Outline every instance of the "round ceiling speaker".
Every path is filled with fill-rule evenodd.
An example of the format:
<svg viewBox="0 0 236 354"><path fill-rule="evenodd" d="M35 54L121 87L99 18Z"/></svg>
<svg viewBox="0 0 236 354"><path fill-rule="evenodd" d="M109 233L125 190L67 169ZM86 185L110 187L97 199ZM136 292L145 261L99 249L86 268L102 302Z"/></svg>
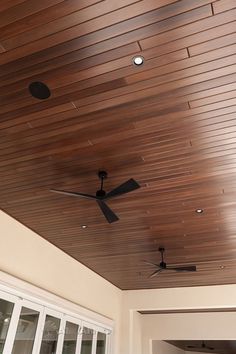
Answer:
<svg viewBox="0 0 236 354"><path fill-rule="evenodd" d="M47 85L41 82L32 82L29 86L29 91L31 95L35 98L42 100L47 99L51 96L51 94L50 90Z"/></svg>

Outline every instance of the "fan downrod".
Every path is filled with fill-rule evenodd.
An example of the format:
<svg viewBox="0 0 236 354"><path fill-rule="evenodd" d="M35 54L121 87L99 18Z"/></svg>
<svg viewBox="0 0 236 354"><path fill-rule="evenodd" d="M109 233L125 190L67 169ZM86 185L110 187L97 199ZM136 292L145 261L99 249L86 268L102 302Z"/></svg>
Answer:
<svg viewBox="0 0 236 354"><path fill-rule="evenodd" d="M98 176L101 181L101 186L100 190L97 191L96 194L97 197L104 198L106 196L106 192L103 190L103 186L104 178L105 180L108 176L108 173L106 171L102 170L98 171Z"/></svg>
<svg viewBox="0 0 236 354"><path fill-rule="evenodd" d="M164 256L165 248L163 247L159 247L159 249L158 249L161 254L161 259L160 266L162 269L166 269L167 265L164 261Z"/></svg>

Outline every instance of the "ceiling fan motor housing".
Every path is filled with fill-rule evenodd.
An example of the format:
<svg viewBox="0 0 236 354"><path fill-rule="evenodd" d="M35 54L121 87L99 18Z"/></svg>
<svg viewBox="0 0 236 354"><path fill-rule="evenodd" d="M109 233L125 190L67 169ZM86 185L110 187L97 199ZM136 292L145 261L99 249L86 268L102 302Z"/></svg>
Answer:
<svg viewBox="0 0 236 354"><path fill-rule="evenodd" d="M162 261L161 263L160 261L160 268L165 269L166 269L167 266L166 263Z"/></svg>
<svg viewBox="0 0 236 354"><path fill-rule="evenodd" d="M106 192L105 191L101 189L102 190L98 190L96 193L96 197L102 198L106 196Z"/></svg>

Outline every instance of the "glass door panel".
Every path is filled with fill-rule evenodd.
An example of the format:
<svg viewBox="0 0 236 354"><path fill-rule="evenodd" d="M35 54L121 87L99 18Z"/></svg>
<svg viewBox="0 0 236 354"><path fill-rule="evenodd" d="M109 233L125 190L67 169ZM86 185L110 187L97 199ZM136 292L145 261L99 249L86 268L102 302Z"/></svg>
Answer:
<svg viewBox="0 0 236 354"><path fill-rule="evenodd" d="M63 348L62 354L75 354L76 352L77 337L78 337L79 326L76 324L70 322L66 322L65 332Z"/></svg>
<svg viewBox="0 0 236 354"><path fill-rule="evenodd" d="M104 333L98 332L97 335L96 353L97 354L105 354L106 348L106 334Z"/></svg>
<svg viewBox="0 0 236 354"><path fill-rule="evenodd" d="M41 344L40 354L55 354L56 352L58 339L60 324L60 319L57 318L47 314L44 326L43 336Z"/></svg>
<svg viewBox="0 0 236 354"><path fill-rule="evenodd" d="M95 332L91 329L86 327L83 327L82 337L81 350L81 354L90 354L92 353L93 337L93 332Z"/></svg>
<svg viewBox="0 0 236 354"><path fill-rule="evenodd" d="M32 352L38 321L39 316L39 312L25 307L22 307L20 316L17 328L12 354L31 354Z"/></svg>
<svg viewBox="0 0 236 354"><path fill-rule="evenodd" d="M14 303L6 301L7 300L0 299L0 354L4 353L3 352L4 347L7 335L10 322L14 306Z"/></svg>

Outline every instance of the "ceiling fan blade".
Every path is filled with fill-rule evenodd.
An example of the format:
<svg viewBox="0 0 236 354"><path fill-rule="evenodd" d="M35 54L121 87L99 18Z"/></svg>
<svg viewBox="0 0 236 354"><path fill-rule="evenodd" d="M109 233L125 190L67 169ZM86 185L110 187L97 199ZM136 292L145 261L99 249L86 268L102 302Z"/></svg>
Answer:
<svg viewBox="0 0 236 354"><path fill-rule="evenodd" d="M172 270L179 272L185 271L188 272L193 272L197 270L196 267L197 266L187 266L173 267L169 266L171 267L166 266L168 267L165 269Z"/></svg>
<svg viewBox="0 0 236 354"><path fill-rule="evenodd" d="M160 268L159 264L158 264L144 260L143 261L143 262L149 265L150 265Z"/></svg>
<svg viewBox="0 0 236 354"><path fill-rule="evenodd" d="M140 186L134 179L129 179L129 180L125 182L118 187L107 193L107 194L104 199L106 199L122 195L126 193L128 193L141 187Z"/></svg>
<svg viewBox="0 0 236 354"><path fill-rule="evenodd" d="M119 219L111 209L101 200L97 200L97 204L98 204L101 210L108 222L108 223L112 223L118 221Z"/></svg>
<svg viewBox="0 0 236 354"><path fill-rule="evenodd" d="M162 272L163 269L159 269L155 271L148 277L151 278L155 276L161 272Z"/></svg>
<svg viewBox="0 0 236 354"><path fill-rule="evenodd" d="M97 197L90 195L81 193L73 192L62 190L50 189L51 192L54 192L60 194L67 195L71 196L84 198L87 199L93 199L97 200Z"/></svg>

